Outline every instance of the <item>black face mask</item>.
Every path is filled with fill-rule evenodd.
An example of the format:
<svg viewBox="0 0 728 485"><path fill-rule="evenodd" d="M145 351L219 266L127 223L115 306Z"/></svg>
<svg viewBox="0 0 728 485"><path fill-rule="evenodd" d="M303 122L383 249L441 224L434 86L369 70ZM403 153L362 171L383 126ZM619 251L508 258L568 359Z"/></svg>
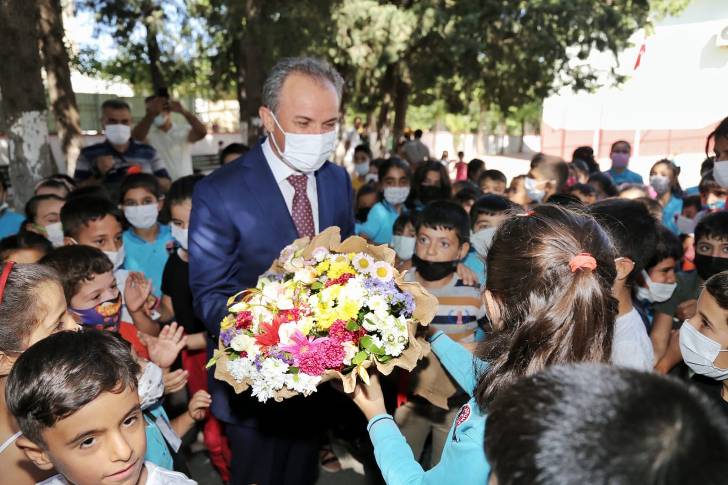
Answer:
<svg viewBox="0 0 728 485"><path fill-rule="evenodd" d="M728 270L728 258L716 257L701 255L696 255L694 261L699 276L705 281L715 274Z"/></svg>
<svg viewBox="0 0 728 485"><path fill-rule="evenodd" d="M365 208L361 208L356 211L355 218L357 221L362 223L367 221L368 215L369 211L370 213L371 207L367 207Z"/></svg>
<svg viewBox="0 0 728 485"><path fill-rule="evenodd" d="M459 260L440 262L435 262L423 260L415 254L412 257L412 264L416 269L418 274L426 281L436 281L441 280L455 272L458 264Z"/></svg>
<svg viewBox="0 0 728 485"><path fill-rule="evenodd" d="M421 186L420 189L420 196L419 194L420 201L426 204L430 202L448 198L443 195L443 189L438 186Z"/></svg>

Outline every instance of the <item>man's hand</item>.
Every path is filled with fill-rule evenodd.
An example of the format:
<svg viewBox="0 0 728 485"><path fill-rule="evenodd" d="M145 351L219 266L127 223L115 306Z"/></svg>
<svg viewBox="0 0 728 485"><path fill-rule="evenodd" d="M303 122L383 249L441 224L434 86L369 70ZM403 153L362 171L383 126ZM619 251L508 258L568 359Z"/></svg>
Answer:
<svg viewBox="0 0 728 485"><path fill-rule="evenodd" d="M181 350L186 347L187 342L187 338L184 334L184 328L173 321L173 324L164 326L157 337L151 336L142 332L138 332L138 336L140 340L147 348L151 360L161 368L169 368L174 362Z"/></svg>
<svg viewBox="0 0 728 485"><path fill-rule="evenodd" d="M178 113L182 113L187 110L185 110L185 109L179 101L175 100L170 100L168 105L170 111Z"/></svg>
<svg viewBox="0 0 728 485"><path fill-rule="evenodd" d="M162 97L156 96L146 103L146 111L148 115L156 116L166 109L165 108L168 103L166 99Z"/></svg>
<svg viewBox="0 0 728 485"><path fill-rule="evenodd" d="M678 305L676 309L675 316L680 320L687 320L693 317L697 312L697 299L692 299L683 302Z"/></svg>
<svg viewBox="0 0 728 485"><path fill-rule="evenodd" d="M134 313L142 309L147 300L147 297L151 294L152 286L151 280L144 277L143 273L137 272L130 272L125 284L124 295L125 303L129 312Z"/></svg>

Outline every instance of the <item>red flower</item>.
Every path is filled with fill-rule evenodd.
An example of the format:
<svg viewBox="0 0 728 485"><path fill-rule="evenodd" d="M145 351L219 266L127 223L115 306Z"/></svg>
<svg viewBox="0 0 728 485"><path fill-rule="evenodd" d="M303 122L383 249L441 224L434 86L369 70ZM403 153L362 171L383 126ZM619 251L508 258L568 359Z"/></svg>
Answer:
<svg viewBox="0 0 728 485"><path fill-rule="evenodd" d="M253 318L251 311L243 311L237 314L236 321L236 329L248 329L251 327Z"/></svg>
<svg viewBox="0 0 728 485"><path fill-rule="evenodd" d="M278 344L280 340L279 335L279 329L282 324L285 323L282 319L277 318L271 323L260 323L260 333L255 337L258 344L262 346L272 346Z"/></svg>
<svg viewBox="0 0 728 485"><path fill-rule="evenodd" d="M336 279L328 280L325 285L327 287L337 284L343 285L347 283L349 279L354 278L352 277L356 276L350 273L345 273Z"/></svg>

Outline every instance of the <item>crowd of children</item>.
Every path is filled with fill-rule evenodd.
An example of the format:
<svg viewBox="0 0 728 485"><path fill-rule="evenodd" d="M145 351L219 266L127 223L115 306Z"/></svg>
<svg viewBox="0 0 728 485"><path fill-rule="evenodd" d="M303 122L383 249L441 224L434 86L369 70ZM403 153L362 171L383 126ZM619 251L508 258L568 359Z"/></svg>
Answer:
<svg viewBox="0 0 728 485"><path fill-rule="evenodd" d="M477 158L466 164L460 152L453 170L437 159L412 163L396 157L375 160L366 144L354 147L352 180L356 233L370 242L392 246L405 281L417 281L439 300L436 315L426 334L433 351L412 371L358 386L352 398L366 418L373 456L387 484L440 484L723 483L728 465L728 232L728 117L707 139L714 153L703 164L699 186L682 190L679 166L666 158L654 163L645 186L641 175L629 170L630 143L618 140L611 147L612 168L600 173L591 148L579 147L570 163L537 153L527 172L510 180ZM165 191L153 174L129 173L110 194L102 185L75 186L74 180L58 174L39 183L22 216L7 208L5 185L0 186L0 464L3 484L179 484L192 483L184 450L199 434L222 481L229 483L231 454L223 425L209 413L207 350L212 338L194 310L189 278L188 234L193 193L203 175L182 176Z"/></svg>

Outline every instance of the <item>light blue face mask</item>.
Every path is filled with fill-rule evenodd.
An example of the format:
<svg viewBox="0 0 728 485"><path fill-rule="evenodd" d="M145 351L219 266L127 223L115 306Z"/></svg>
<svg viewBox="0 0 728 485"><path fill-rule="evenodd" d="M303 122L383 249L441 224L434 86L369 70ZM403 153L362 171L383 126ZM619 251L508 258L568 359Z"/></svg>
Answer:
<svg viewBox="0 0 728 485"><path fill-rule="evenodd" d="M707 207L709 211L720 211L725 209L726 205L726 201L724 200L718 200L708 205Z"/></svg>

